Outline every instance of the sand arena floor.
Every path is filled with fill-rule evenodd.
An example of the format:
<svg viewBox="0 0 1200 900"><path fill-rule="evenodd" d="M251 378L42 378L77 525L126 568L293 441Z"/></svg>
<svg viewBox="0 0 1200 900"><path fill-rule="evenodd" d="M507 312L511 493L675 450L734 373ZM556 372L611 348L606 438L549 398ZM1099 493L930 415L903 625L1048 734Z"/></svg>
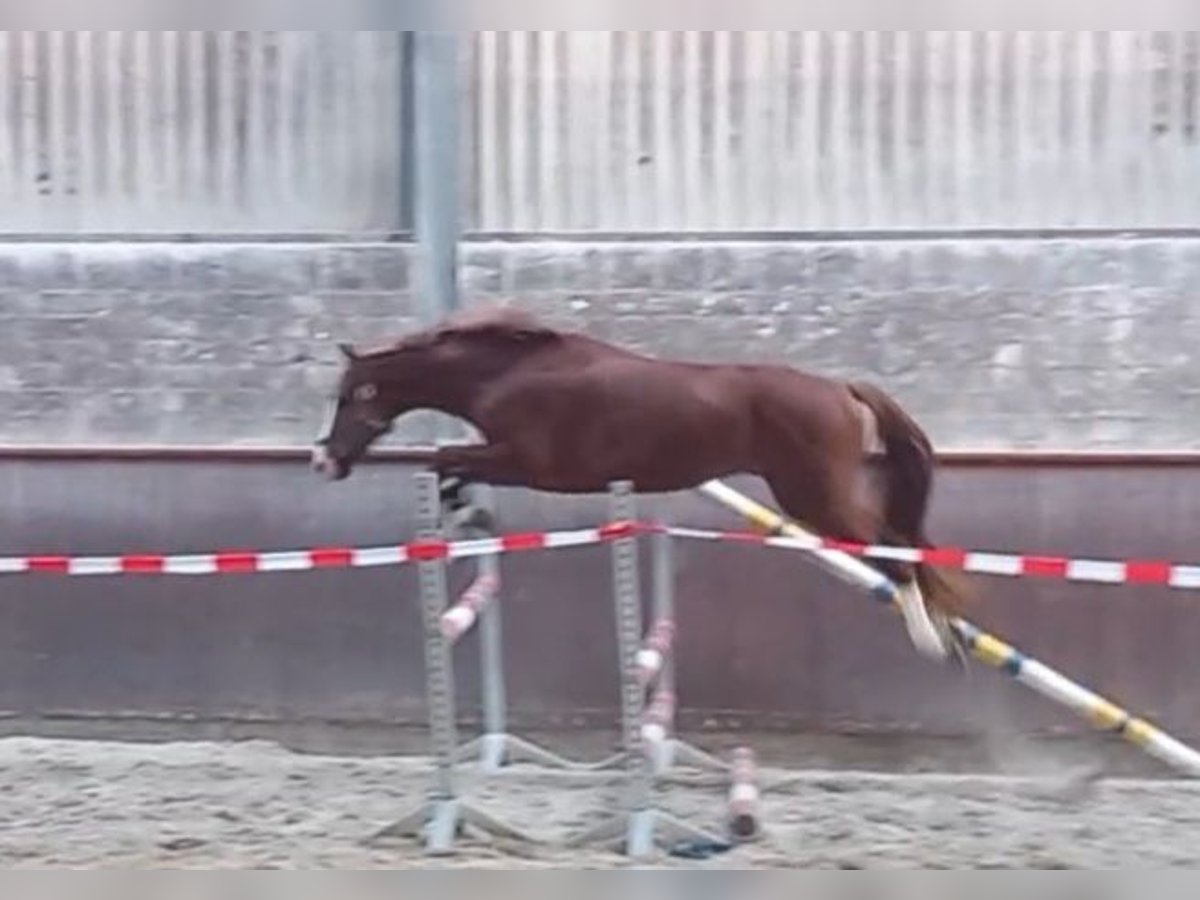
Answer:
<svg viewBox="0 0 1200 900"><path fill-rule="evenodd" d="M7 867L332 868L502 867L507 868L620 868L630 862L601 848L570 852L557 843L605 815L619 795L620 783L613 775L561 775L517 766L485 781L466 769L462 786L473 801L544 839L544 843L496 846L466 837L454 858L429 860L415 843L398 839L373 844L368 837L422 800L430 780L427 760L318 757L293 753L271 744L131 744L14 738L0 743L0 863ZM1066 776L1035 778L864 774L764 769L763 832L759 840L704 862L664 855L650 866L677 868L810 868L979 867L1095 868L1200 865L1200 782L1100 780ZM716 776L681 773L661 789L662 806L710 828L720 829L726 785Z"/></svg>

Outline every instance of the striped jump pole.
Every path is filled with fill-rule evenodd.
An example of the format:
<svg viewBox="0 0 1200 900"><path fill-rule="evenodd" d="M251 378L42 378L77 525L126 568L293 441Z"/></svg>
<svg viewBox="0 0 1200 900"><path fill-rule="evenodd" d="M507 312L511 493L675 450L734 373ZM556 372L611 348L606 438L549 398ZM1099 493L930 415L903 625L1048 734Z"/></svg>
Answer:
<svg viewBox="0 0 1200 900"><path fill-rule="evenodd" d="M729 768L722 760L679 737L675 728L677 705L675 666L678 629L675 606L675 537L664 531L656 531L649 536L652 568L651 627L636 656L636 674L644 689L650 691L650 701L643 718L642 733L644 744L653 761L655 774L662 775L677 764L717 772L724 772Z"/></svg>
<svg viewBox="0 0 1200 900"><path fill-rule="evenodd" d="M476 576L455 605L441 615L439 625L442 635L451 647L477 626L479 631L483 733L457 749L456 758L461 761L476 755L484 773L496 773L506 765L519 761L556 769L574 769L595 768L592 764L577 763L508 731L507 692L505 682L501 612L502 583L499 552L476 557ZM494 502L490 487L476 484L472 489L472 505L494 513ZM491 536L475 528L466 528L468 538L486 538Z"/></svg>
<svg viewBox="0 0 1200 900"><path fill-rule="evenodd" d="M1136 717L1109 700L1069 679L1062 674L957 616L949 622L975 659L1006 674L1037 693L1071 710L1097 727L1114 733L1180 772L1192 776L1200 776L1200 753L1141 718ZM772 510L719 481L710 481L699 487L702 494L740 515L749 522L771 533L807 540L817 536ZM820 561L848 582L870 590L872 595L896 608L895 587L885 578L889 590L879 590L881 574L856 558L838 550L823 549L812 552Z"/></svg>
<svg viewBox="0 0 1200 900"><path fill-rule="evenodd" d="M658 774L669 768L670 738L673 730L676 707L675 693L664 687L659 687L654 693L641 718L640 730L643 744Z"/></svg>
<svg viewBox="0 0 1200 900"><path fill-rule="evenodd" d="M668 655L672 653L675 633L675 623L668 619L658 619L652 627L642 648L637 655L638 677L643 686L648 686L660 677L667 662Z"/></svg>
<svg viewBox="0 0 1200 900"><path fill-rule="evenodd" d="M443 634L450 643L455 644L474 627L481 614L490 604L498 592L500 586L498 578L482 573L464 592L457 603L441 617L440 624Z"/></svg>
<svg viewBox="0 0 1200 900"><path fill-rule="evenodd" d="M759 831L759 811L760 791L758 785L758 778L756 757L752 749L747 747L738 747L733 751L731 766L731 784L728 797L728 816L730 833L739 840L747 840L755 836Z"/></svg>
<svg viewBox="0 0 1200 900"><path fill-rule="evenodd" d="M663 755L684 746L669 737L675 710L673 670L674 626L670 629L670 639L659 642L659 657L650 668L657 669L647 682L645 649L649 643L643 630L639 537L636 529L612 541L613 590L620 687L622 750L627 782L625 809L614 816L606 817L567 843L575 847L596 842L615 845L634 860L649 858L657 844L671 846L687 843L719 845L723 838L667 812L655 803L655 774ZM653 615L655 623L673 623L673 567L669 553L671 537L666 534L655 534ZM610 485L610 522L637 522L635 497L631 483L620 482ZM653 701L646 703L647 687L653 688ZM664 638L668 629L659 629L659 638Z"/></svg>
<svg viewBox="0 0 1200 900"><path fill-rule="evenodd" d="M422 840L429 855L440 856L453 854L456 839L465 824L486 834L504 839L530 842L533 838L459 796L456 772L457 719L452 644L442 627L448 604L447 558L440 556L417 562L425 660L426 700L435 773L434 783L427 800L399 820L376 833L375 839L387 837L414 837ZM429 471L415 474L416 502L419 540L432 544L444 541L438 477Z"/></svg>

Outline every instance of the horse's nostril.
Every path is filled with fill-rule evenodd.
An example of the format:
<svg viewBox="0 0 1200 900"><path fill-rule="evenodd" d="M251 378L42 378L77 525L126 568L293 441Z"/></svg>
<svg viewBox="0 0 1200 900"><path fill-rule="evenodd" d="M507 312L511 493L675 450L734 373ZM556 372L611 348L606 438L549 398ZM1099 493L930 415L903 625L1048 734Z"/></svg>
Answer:
<svg viewBox="0 0 1200 900"><path fill-rule="evenodd" d="M340 481L349 475L349 466L330 453L326 447L318 446L313 449L310 463L313 471L332 481Z"/></svg>

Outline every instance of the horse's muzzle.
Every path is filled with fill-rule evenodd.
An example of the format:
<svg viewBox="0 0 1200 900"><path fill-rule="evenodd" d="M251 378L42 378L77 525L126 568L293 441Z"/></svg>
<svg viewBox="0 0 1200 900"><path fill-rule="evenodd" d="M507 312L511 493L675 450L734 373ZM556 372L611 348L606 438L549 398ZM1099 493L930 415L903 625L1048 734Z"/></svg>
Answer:
<svg viewBox="0 0 1200 900"><path fill-rule="evenodd" d="M330 481L342 481L350 474L349 466L332 455L324 444L318 444L312 449L311 462L312 469L318 474Z"/></svg>

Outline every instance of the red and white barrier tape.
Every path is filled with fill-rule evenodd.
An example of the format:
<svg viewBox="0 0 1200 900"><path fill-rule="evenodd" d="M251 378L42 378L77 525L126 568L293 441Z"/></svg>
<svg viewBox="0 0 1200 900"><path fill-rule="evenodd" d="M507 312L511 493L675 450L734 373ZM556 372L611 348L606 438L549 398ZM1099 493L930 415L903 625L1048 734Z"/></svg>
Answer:
<svg viewBox="0 0 1200 900"><path fill-rule="evenodd" d="M309 570L382 567L445 559L449 560L512 553L576 547L605 543L638 534L641 526L631 522L617 522L594 528L568 531L519 533L490 538L456 541L420 541L402 545L362 548L327 548L273 552L226 552L180 555L52 556L0 557L0 574L80 576L127 575L209 575L305 571Z"/></svg>
<svg viewBox="0 0 1200 900"><path fill-rule="evenodd" d="M396 566L425 561L445 560L595 545L644 533L664 533L682 539L749 544L802 551L837 550L859 557L931 565L984 575L1045 578L1108 584L1160 585L1178 589L1200 589L1200 565L1185 565L1153 560L1104 560L968 551L955 548L911 548L861 544L828 539L769 536L756 532L707 530L617 521L588 529L553 532L516 533L490 538L456 541L419 541L402 545L361 548L324 548L272 552L240 551L177 555L62 556L58 555L0 557L0 575L110 576L115 575L209 575L305 571L312 570Z"/></svg>
<svg viewBox="0 0 1200 900"><path fill-rule="evenodd" d="M925 564L935 567L956 569L975 574L1016 577L1030 577L1110 584L1160 585L1180 589L1200 589L1200 565L1180 565L1154 560L1098 560L1045 556L968 551L955 548L911 548L861 544L827 539L805 539L739 531L735 532L659 526L655 530L663 531L677 538L758 545L776 548L808 551L835 550L872 559Z"/></svg>

